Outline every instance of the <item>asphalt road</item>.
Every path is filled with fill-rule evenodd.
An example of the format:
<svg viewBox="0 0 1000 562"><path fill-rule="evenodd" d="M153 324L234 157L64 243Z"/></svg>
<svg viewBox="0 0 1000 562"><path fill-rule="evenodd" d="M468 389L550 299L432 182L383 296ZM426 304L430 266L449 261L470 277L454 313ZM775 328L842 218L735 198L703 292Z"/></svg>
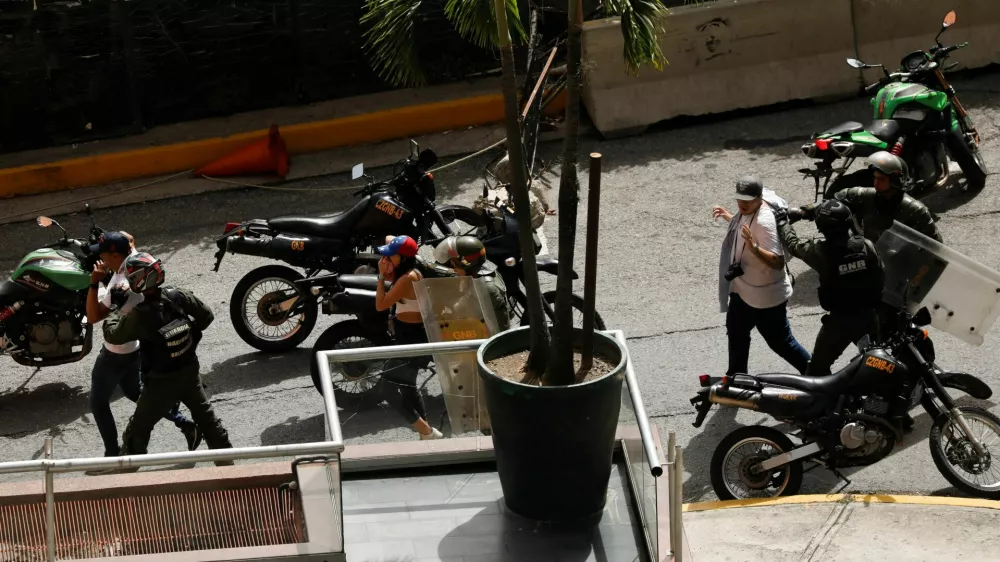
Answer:
<svg viewBox="0 0 1000 562"><path fill-rule="evenodd" d="M685 448L686 501L713 499L707 472L711 452L723 435L740 424L771 423L765 416L729 409L715 411L701 430L692 429L693 410L688 403L701 373L723 373L726 367L724 316L717 309L717 262L724 228L712 222L709 209L716 203L735 208L731 194L736 177L751 172L795 205L812 201L812 186L795 171L809 163L798 150L809 134L848 119L866 121L871 110L866 99L841 103L732 117L615 141L584 140L581 152L600 151L604 158L598 306L609 327L625 330L640 379L647 408L663 434L673 429ZM103 227L124 229L135 235L139 247L164 259L170 281L192 289L218 312L201 346L204 377L217 409L238 447L322 439L322 405L307 376L311 342L334 320L325 316L302 348L276 357L258 354L236 336L227 316L230 292L241 276L265 260L228 256L219 273L212 273L214 241L226 221L293 213L326 213L345 209L351 198L343 192L249 190L214 193L99 211L98 220ZM88 407L90 357L78 364L42 370L36 375L4 358L0 378L0 462L40 457L44 436L54 436L56 457L101 455L102 447ZM949 246L991 267L1000 269L1000 246L996 242L1000 213L997 176L990 176L986 190L971 200L954 186L925 200L941 217L940 227ZM849 491L887 491L923 494L954 493L934 467L925 441L931 421L921 412L915 430L889 458L874 466L851 471ZM956 87L980 128L986 161L1000 170L1000 74L989 74L956 81ZM973 347L941 333L936 338L939 360L944 367L979 374L994 388L1000 389L1000 328L994 327L982 347ZM415 439L416 435L385 404L372 410L341 412L345 437L352 443ZM810 348L819 323L815 275L797 260L791 266L798 280L790 308L795 335ZM480 172L489 154L436 174L441 200L470 204L481 185ZM9 271L24 253L54 239L55 233L25 223L0 227L0 270ZM789 369L755 336L750 364L754 370ZM163 423L155 430L150 451L182 450L181 433ZM292 187L302 190L353 184L345 175L299 182ZM443 411L440 386L432 379L425 390L435 426ZM809 474L803 493L837 490L837 479ZM120 397L112 404L122 430L133 405ZM60 217L70 233L85 233L84 216ZM557 248L555 216L546 225L549 248ZM576 265L582 273L583 235L577 241ZM543 152L555 160L559 145L548 145ZM585 215L582 205L579 221L582 231Z"/></svg>

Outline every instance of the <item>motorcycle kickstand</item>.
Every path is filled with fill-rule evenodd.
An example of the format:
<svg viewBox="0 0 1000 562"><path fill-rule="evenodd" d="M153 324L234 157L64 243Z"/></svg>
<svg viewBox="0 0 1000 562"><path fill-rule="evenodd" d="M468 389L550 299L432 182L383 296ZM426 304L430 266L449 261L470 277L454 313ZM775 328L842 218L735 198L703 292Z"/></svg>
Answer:
<svg viewBox="0 0 1000 562"><path fill-rule="evenodd" d="M843 481L844 481L844 485L836 493L841 493L851 485L851 480L845 476L838 470L832 467L827 467L833 474Z"/></svg>

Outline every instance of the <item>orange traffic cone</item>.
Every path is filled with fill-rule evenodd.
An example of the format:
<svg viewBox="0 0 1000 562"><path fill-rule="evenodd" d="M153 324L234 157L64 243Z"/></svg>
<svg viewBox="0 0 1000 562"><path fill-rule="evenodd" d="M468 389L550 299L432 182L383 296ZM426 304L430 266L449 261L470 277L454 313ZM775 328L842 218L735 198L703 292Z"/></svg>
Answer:
<svg viewBox="0 0 1000 562"><path fill-rule="evenodd" d="M267 137L242 148L220 159L200 167L193 172L197 176L233 176L275 173L283 178L288 174L290 161L284 139L280 136L277 125L271 125Z"/></svg>

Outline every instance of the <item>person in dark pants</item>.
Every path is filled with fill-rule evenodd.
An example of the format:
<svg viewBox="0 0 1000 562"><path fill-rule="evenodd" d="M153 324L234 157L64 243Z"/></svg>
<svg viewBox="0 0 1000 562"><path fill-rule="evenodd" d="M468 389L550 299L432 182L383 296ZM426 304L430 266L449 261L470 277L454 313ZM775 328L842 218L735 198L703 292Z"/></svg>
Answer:
<svg viewBox="0 0 1000 562"><path fill-rule="evenodd" d="M380 311L394 309L390 319L390 325L396 344L415 344L428 342L413 284L424 278L416 266L416 258L419 248L416 242L408 236L387 236L385 245L376 248L382 257L379 262L379 281L376 293L376 309ZM410 358L390 360L386 365L392 365L383 372L385 399L396 408L420 435L420 440L439 439L444 435L428 423L426 411L416 381L420 369L426 368L431 360L430 355ZM389 282L392 286L386 291L385 282Z"/></svg>
<svg viewBox="0 0 1000 562"><path fill-rule="evenodd" d="M729 357L727 375L747 373L752 330L756 328L770 348L795 368L800 374L806 371L810 356L794 337L787 316L787 302L793 291L785 266L784 254L777 234L774 211L763 199L763 184L754 176L746 176L739 179L736 186L736 196L739 212L736 217L718 205L713 210L713 218L723 218L729 222L729 229L723 244L720 266L720 296L728 290L728 303L722 303L726 316Z"/></svg>
<svg viewBox="0 0 1000 562"><path fill-rule="evenodd" d="M187 406L211 449L232 448L227 432L212 409L199 374L200 366L196 351L203 332L215 319L208 307L191 292L183 289L163 287L165 271L160 261L147 253L136 253L125 261L126 274L131 291L144 295L144 300L129 312L113 311L105 321L104 334L106 340L114 344L139 340L146 376L146 382L135 411L123 436L122 455L146 454L151 432L157 422L179 401ZM219 461L217 465L232 465L232 461Z"/></svg>
<svg viewBox="0 0 1000 562"><path fill-rule="evenodd" d="M91 374L90 404L93 417L104 443L104 455L108 457L118 456L120 452L117 426L109 403L115 390L120 387L124 396L133 402L138 402L142 389L140 370L139 341L129 341L119 344L106 342L99 353ZM91 283L86 306L88 321L92 326L106 319L114 307L123 314L127 314L143 300L143 296L130 291L125 273L125 260L135 253L134 242L126 232L108 232L103 235L98 243L91 247L91 251L101 256L91 275ZM196 425L180 413L178 402L164 416L183 432L190 451L200 446L202 438ZM113 272L106 286L102 289L99 283Z"/></svg>
<svg viewBox="0 0 1000 562"><path fill-rule="evenodd" d="M824 240L800 240L785 214L778 213L777 226L783 242L792 255L802 260L819 273L820 286L818 290L820 305L827 313L821 318L822 326L817 337L806 376L825 376L830 374L832 366L848 347L875 329L876 314L881 302L885 278L883 264L872 242L861 235L852 233L853 215L844 203L834 199L825 201L815 209L815 221L817 228L823 236Z"/></svg>

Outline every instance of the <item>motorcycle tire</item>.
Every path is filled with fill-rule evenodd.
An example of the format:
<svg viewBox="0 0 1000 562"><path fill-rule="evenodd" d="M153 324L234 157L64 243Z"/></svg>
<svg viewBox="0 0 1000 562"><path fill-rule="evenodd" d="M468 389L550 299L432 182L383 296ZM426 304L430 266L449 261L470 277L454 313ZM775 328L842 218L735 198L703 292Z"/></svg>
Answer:
<svg viewBox="0 0 1000 562"><path fill-rule="evenodd" d="M333 373L334 398L338 406L355 410L381 402L382 398L381 389L383 382L381 373L367 374L367 363L384 363L384 361L342 363ZM319 366L315 355L320 351L347 348L382 347L391 345L392 341L387 333L379 333L365 329L361 322L355 318L336 323L322 333L314 344L310 364L312 381L317 391L322 395ZM340 347L340 344L355 337L368 344ZM365 371L360 371L358 367L364 367Z"/></svg>
<svg viewBox="0 0 1000 562"><path fill-rule="evenodd" d="M726 483L725 465L727 457L732 450L748 442L765 442L782 454L789 451L795 447L789 438L783 433L770 427L756 425L739 428L725 437L716 448L711 459L710 474L713 489L720 500L748 499L745 497L737 497ZM773 471L768 483L774 480L774 474L780 474L783 479L782 484L774 495L748 496L763 498L797 494L801 487L803 478L802 461L795 461Z"/></svg>
<svg viewBox="0 0 1000 562"><path fill-rule="evenodd" d="M839 192L854 187L874 187L874 176L873 172L867 169L862 169L851 173L841 175L828 186L823 199L831 199Z"/></svg>
<svg viewBox="0 0 1000 562"><path fill-rule="evenodd" d="M572 294L572 309L579 311L582 315L584 308L584 300L580 295ZM557 295L557 291L548 291L542 295L546 302L550 304L554 310ZM606 326L604 320L595 309L594 326L596 330L606 330ZM517 318L522 326L528 326L530 322L527 314L522 312L520 317ZM517 316L517 311L514 316ZM577 327L582 327L582 325Z"/></svg>
<svg viewBox="0 0 1000 562"><path fill-rule="evenodd" d="M968 145L960 133L954 132L948 136L948 150L952 160L959 165L966 179L968 191L977 192L985 187L988 170L985 162L977 146L973 148Z"/></svg>
<svg viewBox="0 0 1000 562"><path fill-rule="evenodd" d="M948 458L948 453L945 449L946 443L942 443L943 434L946 426L952 423L950 416L946 414L938 417L931 428L929 439L930 452L935 465L948 482L961 491L970 495L993 500L1000 499L1000 480L991 486L976 485L966 480L956 473L954 465ZM967 420L974 419L987 426L992 425L992 429L996 436L1000 436L1000 418L982 408L976 407L958 407ZM999 447L997 451L987 451L989 459L988 463L993 461L991 452L1000 452ZM989 463L985 468L989 470ZM977 433L973 428L973 433Z"/></svg>
<svg viewBox="0 0 1000 562"><path fill-rule="evenodd" d="M284 266L272 265L258 268L245 275L235 287L230 299L230 319L237 333L244 342L261 351L269 353L285 352L294 349L308 337L315 326L318 315L318 304L315 298L308 298L303 312L304 317L300 325L286 336L278 339L267 338L255 333L250 326L246 314L244 299L255 287L268 280L282 281L289 286L294 282L304 278L299 272Z"/></svg>

